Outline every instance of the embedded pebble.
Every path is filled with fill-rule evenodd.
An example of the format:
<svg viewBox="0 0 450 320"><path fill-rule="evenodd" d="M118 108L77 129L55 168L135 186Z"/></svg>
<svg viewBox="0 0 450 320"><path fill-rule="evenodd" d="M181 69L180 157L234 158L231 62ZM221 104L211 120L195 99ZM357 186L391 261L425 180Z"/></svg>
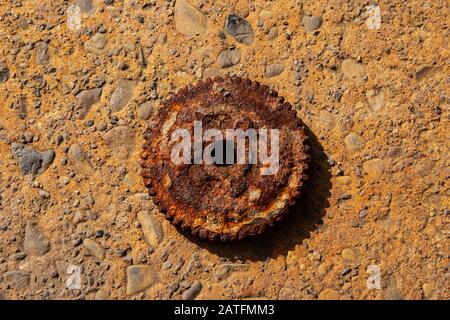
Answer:
<svg viewBox="0 0 450 320"><path fill-rule="evenodd" d="M267 10L261 10L260 14L259 12L259 17L261 20L262 21L268 20L272 18L273 14L271 11Z"/></svg>
<svg viewBox="0 0 450 320"><path fill-rule="evenodd" d="M138 220L142 226L142 230L145 238L148 243L154 248L158 247L162 240L164 235L161 223L153 216L153 214L147 211L140 211L137 216Z"/></svg>
<svg viewBox="0 0 450 320"><path fill-rule="evenodd" d="M336 121L335 116L331 113L325 110L321 110L318 115L319 120L324 127L329 130L333 129L335 125Z"/></svg>
<svg viewBox="0 0 450 320"><path fill-rule="evenodd" d="M9 79L10 73L9 69L8 68L4 63L0 62L0 83L5 82Z"/></svg>
<svg viewBox="0 0 450 320"><path fill-rule="evenodd" d="M201 12L188 2L184 0L177 0L175 4L175 9L174 16L175 24L177 31L187 36L191 36L200 35L206 32L207 28L207 19Z"/></svg>
<svg viewBox="0 0 450 320"><path fill-rule="evenodd" d="M81 12L84 13L92 14L95 13L95 7L93 1L94 0L77 0L76 3L76 4L80 9Z"/></svg>
<svg viewBox="0 0 450 320"><path fill-rule="evenodd" d="M385 166L383 160L376 158L364 162L363 167L364 172L367 174L368 178L372 180L376 180L380 178L383 173Z"/></svg>
<svg viewBox="0 0 450 320"><path fill-rule="evenodd" d="M375 4L374 4L367 6L367 13L368 17L366 21L366 22L368 29L373 30L377 30L381 29L382 18L381 15L381 10L379 6Z"/></svg>
<svg viewBox="0 0 450 320"><path fill-rule="evenodd" d="M49 166L53 163L55 156L55 151L48 151L38 152L21 144L16 143L12 143L11 148L12 152L18 163L20 171L23 175L34 174L41 174L47 170Z"/></svg>
<svg viewBox="0 0 450 320"><path fill-rule="evenodd" d="M392 146L394 147L389 147L389 148L386 153L387 156L391 158L396 158L400 156L401 154L401 148L396 146Z"/></svg>
<svg viewBox="0 0 450 320"><path fill-rule="evenodd" d="M312 16L304 15L302 19L302 22L307 32L313 32L318 29L319 29L322 24L322 18L319 16Z"/></svg>
<svg viewBox="0 0 450 320"><path fill-rule="evenodd" d="M101 289L97 291L95 295L95 300L110 300L110 297L108 293L103 290L101 290Z"/></svg>
<svg viewBox="0 0 450 320"><path fill-rule="evenodd" d="M358 151L364 148L365 144L365 139L359 135L353 132L350 132L346 137L344 141L346 147L349 152L353 152Z"/></svg>
<svg viewBox="0 0 450 320"><path fill-rule="evenodd" d="M352 181L350 176L340 176L336 177L336 179L339 184L345 185L349 185L351 182Z"/></svg>
<svg viewBox="0 0 450 320"><path fill-rule="evenodd" d="M99 244L95 241L91 239L84 239L83 241L83 245L89 253L91 255L97 259L98 260L103 260L105 256L105 252L101 245Z"/></svg>
<svg viewBox="0 0 450 320"><path fill-rule="evenodd" d="M361 64L351 59L347 59L342 62L341 66L341 70L344 75L347 79L351 80L357 84L363 84L366 79L367 79L367 75L365 69L365 67Z"/></svg>
<svg viewBox="0 0 450 320"><path fill-rule="evenodd" d="M399 288L393 283L383 291L383 295L384 299L389 300L403 300L403 295Z"/></svg>
<svg viewBox="0 0 450 320"><path fill-rule="evenodd" d="M151 101L149 101L142 103L138 108L138 119L141 120L148 120L154 111L153 104Z"/></svg>
<svg viewBox="0 0 450 320"><path fill-rule="evenodd" d="M41 231L38 226L36 222L28 222L25 229L24 248L24 252L30 255L36 255L38 256L43 255L50 250L50 242Z"/></svg>
<svg viewBox="0 0 450 320"><path fill-rule="evenodd" d="M233 66L239 63L241 59L241 54L239 49L236 49L232 50L226 50L221 52L218 57L218 64L220 68L228 68Z"/></svg>
<svg viewBox="0 0 450 320"><path fill-rule="evenodd" d="M232 14L227 17L225 27L225 31L232 36L239 42L247 45L251 45L254 40L254 33L253 29L251 25L248 21L241 17L237 15Z"/></svg>
<svg viewBox="0 0 450 320"><path fill-rule="evenodd" d="M248 265L244 264L230 263L226 263L216 266L212 271L212 277L216 282L220 282L227 279L233 272L240 271L244 271L248 270Z"/></svg>
<svg viewBox="0 0 450 320"><path fill-rule="evenodd" d="M112 112L117 112L123 109L127 104L133 95L134 89L137 83L135 81L127 80L120 80L117 85L116 88L112 94L110 100L110 107Z"/></svg>
<svg viewBox="0 0 450 320"><path fill-rule="evenodd" d="M319 300L339 300L340 296L338 292L335 290L328 288L320 292L320 293L318 297Z"/></svg>
<svg viewBox="0 0 450 320"><path fill-rule="evenodd" d="M69 5L66 11L67 17L67 27L69 30L76 31L81 29L82 22L81 17L81 11L79 6L77 5Z"/></svg>
<svg viewBox="0 0 450 320"><path fill-rule="evenodd" d="M382 90L368 90L366 94L367 99L370 107L372 111L377 112L381 110L385 107L386 101L385 103L384 91Z"/></svg>
<svg viewBox="0 0 450 320"><path fill-rule="evenodd" d="M432 284L428 283L424 283L422 286L422 288L423 294L426 299L428 299L432 297L434 292L434 286Z"/></svg>
<svg viewBox="0 0 450 320"><path fill-rule="evenodd" d="M93 105L100 101L102 90L101 88L96 88L94 89L81 91L81 92L77 94L78 105L77 106L77 117L80 119L84 119L90 110Z"/></svg>
<svg viewBox="0 0 450 320"><path fill-rule="evenodd" d="M345 263L350 264L355 264L357 261L357 254L352 249L348 248L345 249L341 251L343 252L341 254L343 259Z"/></svg>
<svg viewBox="0 0 450 320"><path fill-rule="evenodd" d="M87 175L91 175L95 172L94 171L90 164L85 151L84 150L80 145L76 144L73 144L69 147L68 152L68 159L70 164L79 172Z"/></svg>
<svg viewBox="0 0 450 320"><path fill-rule="evenodd" d="M133 295L144 290L153 285L157 282L157 278L156 274L153 269L150 265L135 265L127 267L127 285L126 289L127 295Z"/></svg>
<svg viewBox="0 0 450 320"><path fill-rule="evenodd" d="M44 65L49 63L48 46L49 45L45 42L39 42L35 44L36 52L36 64L40 65Z"/></svg>
<svg viewBox="0 0 450 320"><path fill-rule="evenodd" d="M98 54L102 53L106 46L107 42L107 37L105 34L101 33L95 33L85 44L85 49L89 52L93 53Z"/></svg>
<svg viewBox="0 0 450 320"><path fill-rule="evenodd" d="M12 287L17 290L22 290L26 288L29 284L30 280L30 276L28 272L20 271L9 271L3 274L3 276L4 282Z"/></svg>
<svg viewBox="0 0 450 320"><path fill-rule="evenodd" d="M118 126L113 128L109 131L104 134L104 140L106 144L112 152L113 156L124 160L129 158L134 151L135 147L135 131L129 127L123 126Z"/></svg>
<svg viewBox="0 0 450 320"><path fill-rule="evenodd" d="M219 69L213 68L206 68L203 73L203 78L205 79L218 77L222 77L225 75Z"/></svg>
<svg viewBox="0 0 450 320"><path fill-rule="evenodd" d="M195 299L200 292L201 292L202 288L203 287L201 282L197 280L190 286L190 288L183 292L182 297L183 300L191 300Z"/></svg>
<svg viewBox="0 0 450 320"><path fill-rule="evenodd" d="M270 64L266 66L265 72L265 76L269 78L272 77L274 77L282 73L283 72L285 68L283 64L277 63L273 64Z"/></svg>

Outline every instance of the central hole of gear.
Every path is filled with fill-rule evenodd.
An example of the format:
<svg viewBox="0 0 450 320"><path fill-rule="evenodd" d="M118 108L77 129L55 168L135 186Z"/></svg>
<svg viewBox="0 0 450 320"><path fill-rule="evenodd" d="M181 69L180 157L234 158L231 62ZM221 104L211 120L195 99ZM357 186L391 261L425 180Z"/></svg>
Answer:
<svg viewBox="0 0 450 320"><path fill-rule="evenodd" d="M229 140L220 140L213 143L213 145L210 156L216 166L229 166L237 163L237 157L234 142Z"/></svg>

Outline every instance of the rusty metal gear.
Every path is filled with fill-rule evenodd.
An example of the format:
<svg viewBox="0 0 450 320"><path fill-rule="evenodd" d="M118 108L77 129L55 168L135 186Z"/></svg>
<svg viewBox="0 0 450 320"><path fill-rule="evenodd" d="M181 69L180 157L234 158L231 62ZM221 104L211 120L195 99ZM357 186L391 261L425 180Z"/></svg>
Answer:
<svg viewBox="0 0 450 320"><path fill-rule="evenodd" d="M178 225L203 239L238 240L261 233L269 226L280 220L296 200L307 177L306 172L309 158L308 147L305 143L307 138L301 122L289 103L268 87L257 82L237 77L208 79L193 86L185 87L165 101L150 123L146 132L142 155L142 174L145 185L161 210L174 225ZM206 164L175 164L171 159L171 151L173 143L170 138L175 129L183 128L193 133L194 121L202 121L203 129L216 128L222 131L226 129L257 129L266 128L279 130L279 170L274 175L260 175L261 164L236 164L228 165Z"/></svg>

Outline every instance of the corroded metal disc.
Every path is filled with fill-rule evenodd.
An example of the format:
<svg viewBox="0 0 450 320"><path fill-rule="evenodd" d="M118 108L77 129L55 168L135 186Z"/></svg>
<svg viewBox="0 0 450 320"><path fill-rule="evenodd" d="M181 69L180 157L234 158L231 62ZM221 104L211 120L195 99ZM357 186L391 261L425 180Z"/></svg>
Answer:
<svg viewBox="0 0 450 320"><path fill-rule="evenodd" d="M250 80L234 77L209 79L194 86L185 87L164 102L159 112L155 115L146 132L142 155L142 173L145 185L166 217L175 225L179 225L193 234L205 239L236 240L261 233L269 226L280 220L300 194L301 188L307 177L305 173L308 165L308 147L304 144L307 137L300 121L289 104L266 86ZM214 128L218 129L225 135L225 129L279 129L279 170L273 175L261 175L262 163L252 163L222 165L214 164L176 164L172 161L171 152L176 142L171 140L174 130L183 128L193 135L195 121L202 121L203 131Z"/></svg>

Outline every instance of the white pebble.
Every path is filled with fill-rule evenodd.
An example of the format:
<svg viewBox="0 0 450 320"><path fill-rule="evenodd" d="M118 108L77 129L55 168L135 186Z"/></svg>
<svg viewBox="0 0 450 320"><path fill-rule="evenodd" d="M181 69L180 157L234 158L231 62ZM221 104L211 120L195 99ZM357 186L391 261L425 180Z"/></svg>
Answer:
<svg viewBox="0 0 450 320"><path fill-rule="evenodd" d="M74 30L72 31L80 30L81 28L81 12L80 8L76 5L70 5L67 9L67 26L69 30Z"/></svg>

